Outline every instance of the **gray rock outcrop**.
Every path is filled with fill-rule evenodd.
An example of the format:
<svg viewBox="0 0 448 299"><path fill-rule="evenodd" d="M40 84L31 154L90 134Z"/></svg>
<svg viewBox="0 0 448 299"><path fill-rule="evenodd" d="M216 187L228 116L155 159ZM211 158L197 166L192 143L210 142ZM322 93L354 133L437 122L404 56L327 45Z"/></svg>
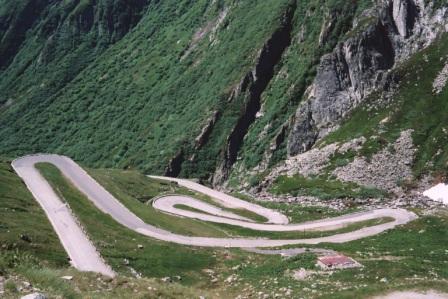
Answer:
<svg viewBox="0 0 448 299"><path fill-rule="evenodd" d="M390 72L397 62L404 60L417 51L427 46L442 32L448 31L448 12L446 6L435 10L433 4L420 0L383 0L377 7L366 12L354 22L353 30L348 34L348 38L336 46L332 53L323 56L320 63L315 80L306 93L306 98L296 112L288 138L288 154L292 156L308 151L317 141L335 129L341 120L370 94L375 90L390 90L394 83L394 79Z"/></svg>
<svg viewBox="0 0 448 299"><path fill-rule="evenodd" d="M395 25L400 36L407 37L412 34L412 30L414 26L417 16L417 9L413 1L409 0L401 0L397 1L393 1L392 8L392 14Z"/></svg>

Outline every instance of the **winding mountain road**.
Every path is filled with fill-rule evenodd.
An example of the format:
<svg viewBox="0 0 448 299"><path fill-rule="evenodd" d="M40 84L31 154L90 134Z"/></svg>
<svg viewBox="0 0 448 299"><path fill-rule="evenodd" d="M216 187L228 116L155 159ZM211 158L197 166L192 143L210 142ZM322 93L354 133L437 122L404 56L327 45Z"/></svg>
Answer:
<svg viewBox="0 0 448 299"><path fill-rule="evenodd" d="M119 223L128 228L146 236L164 241L185 245L209 247L238 247L242 248L271 247L299 244L340 243L351 241L375 235L400 225L405 224L417 218L415 214L403 209L381 209L347 215L340 217L309 222L289 225L287 217L275 211L236 198L187 180L159 177L154 178L177 182L180 185L210 196L225 207L234 208L243 208L263 216L268 219L268 223L263 224L251 222L233 213L228 212L222 213L215 207L204 203L199 204L198 200L185 196L168 196L159 198L154 202L154 207L166 212L185 217L190 217L204 220L243 226L252 229L270 231L287 231L326 230L338 228L356 222L385 217L392 217L393 221L345 233L341 233L319 238L274 240L261 238L220 238L184 236L147 224L130 211L98 183L84 170L68 157L50 154L42 154L27 156L14 160L12 166L45 211L72 261L73 266L81 270L98 272L111 276L115 274L103 261L69 210L47 182L34 167L35 163L46 162L55 165L72 184L81 192L99 209L113 218ZM174 208L176 204L185 204L199 210L205 210L206 214Z"/></svg>

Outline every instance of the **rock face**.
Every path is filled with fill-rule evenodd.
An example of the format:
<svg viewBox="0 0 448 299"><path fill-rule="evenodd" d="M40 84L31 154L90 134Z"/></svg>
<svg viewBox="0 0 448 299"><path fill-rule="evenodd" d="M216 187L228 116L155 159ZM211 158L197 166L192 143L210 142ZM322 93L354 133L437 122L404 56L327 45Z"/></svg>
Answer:
<svg viewBox="0 0 448 299"><path fill-rule="evenodd" d="M212 116L207 119L206 124L202 129L200 134L195 138L195 147L197 151L199 149L207 142L211 132L220 115L219 111L214 111L212 115Z"/></svg>
<svg viewBox="0 0 448 299"><path fill-rule="evenodd" d="M261 96L274 75L274 69L280 60L284 52L290 44L291 40L292 23L296 7L295 4L291 4L284 14L282 20L280 27L274 32L269 40L264 45L260 52L255 66L251 71L247 73L232 93L228 100L233 101L240 97L245 98L245 104L241 114L227 139L224 151L224 156L213 177L213 184L218 185L224 182L228 177L231 168L237 159L238 153L244 138L250 126L255 120L258 113L261 107Z"/></svg>
<svg viewBox="0 0 448 299"><path fill-rule="evenodd" d="M343 42L339 43L332 53L325 55L321 60L314 83L309 88L306 95L307 99L299 106L294 118L288 141L288 155L293 156L308 150L320 139L336 128L339 122L374 90L389 90L394 81L389 71L395 66L397 62L407 58L413 53L431 43L441 32L445 31L448 18L447 8L441 8L435 11L431 4L427 4L421 0L390 0L381 2L380 6L367 12L359 19L354 21L354 29L349 33L350 37Z"/></svg>
<svg viewBox="0 0 448 299"><path fill-rule="evenodd" d="M172 177L177 177L179 174L180 173L182 164L184 160L184 154L182 150L180 150L170 161L166 169L165 170L165 176Z"/></svg>
<svg viewBox="0 0 448 299"><path fill-rule="evenodd" d="M393 1L392 7L392 11L393 19L397 29L398 33L403 37L407 37L412 34L412 30L414 26L418 14L416 6L413 1L409 0L401 0L397 1Z"/></svg>

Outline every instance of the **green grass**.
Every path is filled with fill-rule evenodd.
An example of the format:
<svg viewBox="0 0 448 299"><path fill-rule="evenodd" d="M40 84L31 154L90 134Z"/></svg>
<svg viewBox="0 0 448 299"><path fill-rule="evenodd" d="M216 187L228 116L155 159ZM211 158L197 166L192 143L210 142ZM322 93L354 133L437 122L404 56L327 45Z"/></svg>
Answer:
<svg viewBox="0 0 448 299"><path fill-rule="evenodd" d="M88 171L101 184L134 213L147 223L179 234L194 236L234 237L238 236L253 237L262 237L278 239L308 238L325 236L341 232L346 232L364 227L382 223L390 221L390 219L381 219L352 224L344 228L334 230L330 232L279 232L259 231L243 228L236 226L202 221L193 219L183 218L157 211L150 205L143 204L141 201L145 202L158 192L185 194L197 198L215 206L240 215L246 215L255 218L254 213L245 210L224 208L207 196L197 194L184 188L180 188L173 184L151 179L135 171L123 171L103 169L97 170L92 169ZM293 213L301 210L300 206L292 207L286 204L279 204L270 207L280 208L284 210L293 208L292 215L298 216L293 219L299 222L312 219L319 219L331 216L340 215L348 211L335 212L328 214L329 209L314 208L309 207L299 214ZM188 207L188 210L199 212L198 210ZM314 212L313 216L304 217L304 213L309 215ZM261 217L261 220L266 221L265 217ZM145 199L139 201L135 199ZM52 167L48 165L45 167Z"/></svg>
<svg viewBox="0 0 448 299"><path fill-rule="evenodd" d="M256 222L261 222L259 223L267 222L268 220L268 219L262 216L248 210L244 209L231 209L232 212L236 214L247 218L255 221Z"/></svg>
<svg viewBox="0 0 448 299"><path fill-rule="evenodd" d="M385 217L376 219L363 221L351 224L349 224L343 228L339 228L328 231L317 231L319 230L301 231L277 232L264 231L263 232L245 228L241 227L224 224L220 224L220 226L233 232L232 236L249 237L260 237L272 239L301 239L316 238L328 236L341 233L345 233L357 230L363 228L375 225L386 223L393 221L393 218Z"/></svg>
<svg viewBox="0 0 448 299"><path fill-rule="evenodd" d="M124 264L124 259L129 259L129 266L148 277L159 277L168 276L176 273L184 277L184 282L192 282L200 280L200 270L213 265L215 261L210 252L193 248L156 241L127 229L116 222L109 216L101 212L74 187L66 181L57 168L49 164L38 164L37 167L57 192L70 206L87 231L91 239L107 262L117 271L129 275L129 268ZM138 249L137 244L143 245L143 249ZM188 255L188 259L183 258Z"/></svg>
<svg viewBox="0 0 448 299"><path fill-rule="evenodd" d="M308 221L317 220L330 217L335 217L354 212L359 211L359 207L354 203L352 203L351 207L343 210L338 210L326 207L307 206L299 204L291 203L287 203L271 201L257 201L250 196L245 194L234 192L232 195L244 200L255 203L267 208L275 210L285 215L289 218L291 223L300 223Z"/></svg>
<svg viewBox="0 0 448 299"><path fill-rule="evenodd" d="M436 214L416 210L420 218L408 224L372 237L342 244L321 244L317 246L307 246L333 249L355 258L365 266L361 269L354 269L334 272L331 276L318 273L308 280L298 281L292 278L293 271L300 268L315 270L315 255L310 253L291 258L253 254L239 250L194 248L161 242L135 234L119 225L108 216L101 213L63 178L56 168L46 165L39 166L56 190L70 205L105 258L121 275L111 281L90 273L80 273L67 267L65 255L43 213L5 161L0 166L2 205L7 201L10 207L27 207L21 218L12 210L0 210L3 219L25 229L30 235L43 234L52 237L57 246L46 240L38 250L21 247L14 249L0 250L0 268L7 279L5 298L18 298L18 293L14 290L24 281L28 281L51 297L74 298L197 298L202 295L212 298L235 298L238 294L247 295L261 292L268 293L272 298L276 293L284 294L284 288L291 288L292 294L288 297L321 298L362 298L387 291L414 289L433 289L448 292L447 248L448 236L448 211L442 208ZM124 257L129 259L130 265L145 276L154 277L181 275L183 279L178 283L166 284L152 278L134 279L126 275L130 275L129 270L123 261ZM218 283L212 284L209 277L202 271L206 267L218 273ZM304 219L317 217L321 214L315 210L304 211ZM237 275L238 282L229 285L223 281L230 275ZM147 190L172 188L153 182L153 186ZM0 238L7 241L8 232L0 229ZM64 275L73 275L73 280L69 282L60 279ZM125 182L129 174L125 172L121 177ZM380 281L383 277L387 278L387 284ZM149 285L158 291L148 291ZM325 213L338 213L335 211L321 211ZM137 244L142 244L144 248L138 249ZM57 254L59 246L61 257ZM45 256L50 251L52 256ZM136 186L140 185L137 179ZM13 237L13 242L18 243Z"/></svg>
<svg viewBox="0 0 448 299"><path fill-rule="evenodd" d="M359 259L369 270L362 276L358 270L340 272L335 275L334 280L345 281L351 280L355 284L369 283L367 287L358 291L353 290L340 292L338 298L352 298L354 294L365 296L377 291L380 286L390 289L396 287L400 289L413 288L440 288L446 292L448 288L446 281L448 274L446 244L448 240L448 233L446 229L448 225L447 210L435 216L425 216L403 227L392 230L378 236L341 245L330 245L329 247L346 253ZM375 257L380 257L385 255L399 257L399 260L374 260ZM385 286L375 277L385 277L390 281ZM331 298L327 294L324 298Z"/></svg>
<svg viewBox="0 0 448 299"><path fill-rule="evenodd" d="M220 202L206 195L186 189L178 189L178 193L194 197L203 201L207 203L218 207L226 211L231 212L237 215L245 217L257 222L263 223L268 221L268 219L261 215L255 213L251 211L245 209L233 208L229 208L224 206L220 204ZM254 202L254 200L250 198L246 197L241 197L241 194L231 194L238 198L251 202Z"/></svg>
<svg viewBox="0 0 448 299"><path fill-rule="evenodd" d="M338 210L325 207L305 206L300 205L296 204L288 204L273 202L260 202L260 205L264 206L264 207L277 210L285 215L289 218L291 223L299 223L309 221L317 220L330 217L335 217L350 213L359 211L359 207L355 205L353 207L342 210Z"/></svg>
<svg viewBox="0 0 448 299"><path fill-rule="evenodd" d="M389 218L383 218L350 224L345 227L323 232L315 231L301 231L281 232L259 231L226 224L207 222L187 218L183 218L157 211L152 206L143 204L130 195L127 190L131 190L136 194L140 194L140 198L147 198L150 196L144 196L147 188L152 188L155 183L151 179L136 172L121 172L115 171L99 170L104 176L96 175L95 178L99 178L99 182L112 192L122 203L143 220L149 224L180 234L195 236L226 237L263 237L273 239L287 239L308 238L321 237L339 233L349 232L361 228L391 221ZM58 172L56 168L49 164L38 164L38 168L48 173L50 168L54 173ZM111 172L115 174L115 180L110 179ZM56 178L53 173L53 177L48 177L53 183ZM127 183L132 180L132 189ZM63 182L59 178L57 186ZM108 180L103 174L109 174ZM152 181L152 183L146 185L146 181ZM91 173L98 173L94 170L90 170Z"/></svg>
<svg viewBox="0 0 448 299"><path fill-rule="evenodd" d="M14 266L18 261L14 257L19 253L27 256L27 258L39 260L42 266L64 267L68 266L67 256L44 212L29 192L24 184L18 176L16 176L10 164L10 160L0 158L0 274L8 272L8 268Z"/></svg>
<svg viewBox="0 0 448 299"><path fill-rule="evenodd" d="M223 209L243 216L249 216L255 220L260 219L266 221L264 217L257 217L249 211L238 209L229 209L221 206L209 197L196 193L184 188L179 187L175 184L168 184L162 181L151 179L135 171L124 171L105 169L96 170L92 169L88 171L96 179L110 192L133 212L147 223L177 233L186 235L207 236L223 237L233 235L232 229L223 229L222 225L192 219L182 218L164 213L156 210L149 204L143 204L142 201L145 202L157 194L159 195L165 193L173 194L174 193L192 196Z"/></svg>
<svg viewBox="0 0 448 299"><path fill-rule="evenodd" d="M197 209L193 207L187 205L181 204L177 204L173 206L175 207L175 208L187 211L189 211L203 214L210 215L214 215L209 213L208 213L199 209Z"/></svg>
<svg viewBox="0 0 448 299"><path fill-rule="evenodd" d="M292 272L297 269L302 268L316 271L314 255L309 254L283 259L276 256L271 256L262 260L242 262L243 267L239 270L234 272L242 279L240 284L250 283L256 291L271 294L279 293L281 288L289 288L293 291L291 297L344 299L355 298L367 298L375 294L391 292L397 290L420 290L433 289L448 293L448 275L446 243L448 239L448 211L445 209L435 215L424 216L406 225L386 232L376 236L342 244L328 244L308 247L330 248L354 258L362 264L364 268L335 271L331 276L324 273L318 273L303 281L298 281L292 278ZM381 278L387 278L387 283L381 282Z"/></svg>
<svg viewBox="0 0 448 299"><path fill-rule="evenodd" d="M249 219L251 219L258 222L265 222L268 220L264 217L247 210L243 209L229 209L228 210L237 215L245 217ZM206 212L187 205L181 204L177 204L173 207L180 209L188 211L210 215L214 215Z"/></svg>
<svg viewBox="0 0 448 299"><path fill-rule="evenodd" d="M306 178L300 175L296 175L291 177L285 176L281 176L276 179L270 191L275 194L290 194L294 196L313 196L323 200L343 198L384 198L387 194L387 193L378 189L361 186L354 183L345 183L335 180L329 180L328 178L320 177Z"/></svg>

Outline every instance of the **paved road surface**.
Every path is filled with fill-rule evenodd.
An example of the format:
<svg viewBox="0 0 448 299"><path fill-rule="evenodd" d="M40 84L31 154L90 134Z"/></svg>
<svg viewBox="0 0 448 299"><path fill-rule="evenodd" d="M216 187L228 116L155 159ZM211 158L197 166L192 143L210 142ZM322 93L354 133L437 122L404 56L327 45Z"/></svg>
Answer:
<svg viewBox="0 0 448 299"><path fill-rule="evenodd" d="M42 207L51 223L68 255L71 260L71 264L76 268L82 271L91 271L101 273L108 276L114 276L114 273L110 267L106 265L95 248L88 239L69 209L58 196L47 182L34 167L34 163L41 161L46 161L45 157L34 156L13 161L12 166L16 172L24 181L30 191Z"/></svg>
<svg viewBox="0 0 448 299"><path fill-rule="evenodd" d="M243 219L237 219L238 216L232 213L227 217L228 212L219 214L219 209L212 209L213 205L204 204L200 201L186 196L173 195L169 195L155 199L152 203L154 208L170 214L212 222L228 224L247 228L260 231L274 231L278 232L293 231L329 231L339 229L358 222L376 219L384 217L396 218L398 214L405 216L409 213L405 210L389 209L380 209L369 211L354 213L332 218L306 222L298 224L285 224L257 223ZM207 213L201 213L176 207L176 205L184 205ZM253 211L250 206L245 209Z"/></svg>
<svg viewBox="0 0 448 299"><path fill-rule="evenodd" d="M269 223L282 224L286 224L289 222L288 218L284 215L280 213L264 207L239 199L229 195L207 187L202 185L188 180L175 178L171 178L158 176L148 176L151 178L175 182L179 184L179 185L198 192L209 196L225 207L229 208L233 208L246 209L264 217L267 218Z"/></svg>
<svg viewBox="0 0 448 299"><path fill-rule="evenodd" d="M46 155L42 154L24 157L13 161L13 167L25 182L32 193L42 206L53 225L72 260L74 266L81 270L90 270L108 274L109 268L103 262L81 230L68 209L64 208L62 200L52 191L48 183L34 168L34 164L41 162L47 162L55 165L72 184L78 189L99 209L113 218L119 223L128 228L147 236L164 241L187 245L209 247L239 247L243 248L264 247L272 247L299 244L340 243L351 241L375 235L413 220L417 217L414 213L401 209L384 209L348 215L331 219L326 219L292 226L300 231L312 229L319 230L340 225L349 222L385 217L393 217L394 221L349 232L319 238L274 240L258 238L226 238L194 237L175 234L145 223L123 205L91 177L77 164L68 157L50 154ZM211 196L228 207L243 208L260 214L268 219L278 231L290 231L287 217L277 212L241 200L186 180L162 178L168 180L176 181L183 186ZM57 208L62 208L65 213L59 213ZM235 219L228 218L228 221L243 221ZM189 200L189 196L184 198Z"/></svg>

